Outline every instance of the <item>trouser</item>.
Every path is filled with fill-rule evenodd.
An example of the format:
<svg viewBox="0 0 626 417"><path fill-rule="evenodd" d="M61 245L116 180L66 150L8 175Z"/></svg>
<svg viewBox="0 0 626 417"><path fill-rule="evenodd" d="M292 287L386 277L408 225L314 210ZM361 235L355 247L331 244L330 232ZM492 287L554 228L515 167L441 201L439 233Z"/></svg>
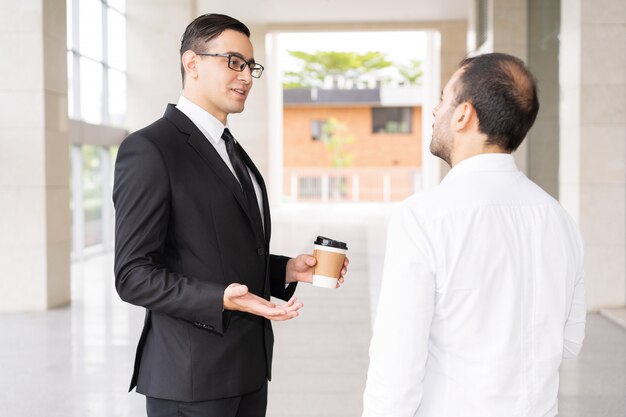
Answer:
<svg viewBox="0 0 626 417"><path fill-rule="evenodd" d="M267 380L264 385L259 390L240 396L206 401L190 402L184 402L160 399L151 397L146 397L147 417L265 417L267 402Z"/></svg>

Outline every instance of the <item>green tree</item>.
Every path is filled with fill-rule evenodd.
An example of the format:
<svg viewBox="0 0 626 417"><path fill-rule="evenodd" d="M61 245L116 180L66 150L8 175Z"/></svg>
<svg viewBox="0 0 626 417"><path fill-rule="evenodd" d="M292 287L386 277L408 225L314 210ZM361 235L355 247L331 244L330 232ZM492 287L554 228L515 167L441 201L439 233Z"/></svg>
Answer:
<svg viewBox="0 0 626 417"><path fill-rule="evenodd" d="M330 51L318 51L311 53L300 51L287 51L290 55L299 60L301 67L298 71L288 71L284 73L284 78L283 87L286 89L293 88L316 87L321 87L326 77L329 76L336 78L341 77L357 82L365 75L377 72L392 65L392 62L386 59L386 55L380 52L369 52L365 53Z"/></svg>
<svg viewBox="0 0 626 417"><path fill-rule="evenodd" d="M347 129L346 125L334 118L329 118L323 126L321 139L325 144L327 150L331 155L332 167L339 168L349 167L352 163L354 158L353 154L347 152L346 147L354 143L355 141L354 135L350 134Z"/></svg>
<svg viewBox="0 0 626 417"><path fill-rule="evenodd" d="M410 60L408 65L403 65L397 66L398 71L403 80L410 85L416 85L420 84L423 75L423 71L421 68L421 61L417 60Z"/></svg>

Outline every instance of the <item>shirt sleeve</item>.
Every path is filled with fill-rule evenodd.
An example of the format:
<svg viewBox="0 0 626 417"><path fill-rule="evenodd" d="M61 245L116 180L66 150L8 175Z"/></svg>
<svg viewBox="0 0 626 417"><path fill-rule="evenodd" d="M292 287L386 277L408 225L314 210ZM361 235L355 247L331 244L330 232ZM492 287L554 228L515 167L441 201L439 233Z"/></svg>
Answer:
<svg viewBox="0 0 626 417"><path fill-rule="evenodd" d="M426 235L408 206L404 205L392 217L389 224L381 290L370 348L370 363L364 397L364 408L363 417L412 417L419 407L422 397L430 327L433 316L435 299L435 280L433 254Z"/></svg>
<svg viewBox="0 0 626 417"><path fill-rule="evenodd" d="M585 332L586 318L586 309L583 264L584 266L584 242L577 227L572 219L568 217L569 218L574 237L573 238L576 242L575 248L576 252L576 276L573 282L573 288L571 298L571 303L568 316L564 327L563 340L563 358L571 358L577 356L581 350Z"/></svg>
<svg viewBox="0 0 626 417"><path fill-rule="evenodd" d="M297 283L286 283L286 268L287 262L292 258L278 255L270 255L270 280L271 296L287 301L294 295L296 289Z"/></svg>
<svg viewBox="0 0 626 417"><path fill-rule="evenodd" d="M571 308L564 329L563 358L571 358L577 356L581 350L585 332L586 318L586 309L584 283L582 273L578 278L574 288Z"/></svg>

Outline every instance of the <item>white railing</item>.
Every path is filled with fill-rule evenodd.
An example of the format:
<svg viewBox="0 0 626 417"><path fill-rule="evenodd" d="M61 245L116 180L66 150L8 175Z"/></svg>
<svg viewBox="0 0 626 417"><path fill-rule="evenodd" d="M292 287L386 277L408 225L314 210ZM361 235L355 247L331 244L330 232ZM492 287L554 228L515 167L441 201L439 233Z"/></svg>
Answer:
<svg viewBox="0 0 626 417"><path fill-rule="evenodd" d="M416 192L421 190L421 170L410 167L376 167L342 168L306 167L285 167L283 179L283 200L289 202L317 202L321 203L336 202L384 202L401 201Z"/></svg>

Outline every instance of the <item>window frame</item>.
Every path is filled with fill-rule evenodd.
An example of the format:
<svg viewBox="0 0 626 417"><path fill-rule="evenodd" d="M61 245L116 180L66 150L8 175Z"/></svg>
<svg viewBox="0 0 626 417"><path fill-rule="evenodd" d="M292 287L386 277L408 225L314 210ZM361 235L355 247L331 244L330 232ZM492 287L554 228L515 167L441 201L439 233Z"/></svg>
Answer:
<svg viewBox="0 0 626 417"><path fill-rule="evenodd" d="M388 107L371 107L371 116L372 120L371 129L372 134L403 134L405 135L413 133L413 116L414 108L411 106L392 106ZM395 120L391 118L387 118L381 128L379 121L380 117L376 118L376 113L384 111L388 113L394 111L399 111L399 118ZM402 129L395 131L386 130L386 125L390 122L397 122L401 127L406 121L406 129ZM404 120L405 116L407 120Z"/></svg>
<svg viewBox="0 0 626 417"><path fill-rule="evenodd" d="M324 127L328 121L328 119L314 118L316 119L311 119L310 123L311 135L311 140L318 142L322 142L324 139ZM315 127L317 124L317 136Z"/></svg>
<svg viewBox="0 0 626 417"><path fill-rule="evenodd" d="M126 20L126 12L110 5L108 0L89 0L100 4L101 33L100 40L102 47L102 53L101 60L96 59L84 53L81 48L80 35L80 6L81 0L67 0L68 43L66 47L68 58L68 68L71 68L72 77L68 81L68 95L72 95L68 101L68 112L70 119L100 125L122 127L124 120L119 120L113 124L109 104L111 93L109 80L111 72L121 73L126 81L127 73L124 62L123 68L111 65L109 61L109 11L120 14L125 24ZM99 122L95 123L84 120L83 107L81 96L81 59L90 61L101 66L101 77L102 93L100 99L100 109Z"/></svg>
<svg viewBox="0 0 626 417"><path fill-rule="evenodd" d="M117 22L123 24L123 43L126 44L126 33L127 19L124 0L117 2L122 8L115 7L109 4L110 0L94 0L95 8L100 7L102 55L99 61L81 51L80 26L80 6L83 0L67 0L67 35L66 56L68 67L68 112L70 116L69 124L71 173L72 241L72 259L76 260L95 253L111 251L113 247L114 219L114 210L111 199L115 154L119 145L128 133L123 125L126 106L126 95L124 90L117 91L123 93L124 109L118 113L113 113L117 118L112 120L110 109L111 89L109 82L109 75L115 72L118 77L122 74L124 88L127 84L127 75L125 58L116 60L119 65L112 65L109 61L109 11L119 14L122 18ZM95 244L86 246L85 231L85 187L83 174L84 156L81 148L86 145L97 146L100 164L99 173L102 201L100 219L101 237ZM100 119L97 124L84 119L81 97L81 60L87 60L100 66L101 70L102 93L100 99Z"/></svg>

